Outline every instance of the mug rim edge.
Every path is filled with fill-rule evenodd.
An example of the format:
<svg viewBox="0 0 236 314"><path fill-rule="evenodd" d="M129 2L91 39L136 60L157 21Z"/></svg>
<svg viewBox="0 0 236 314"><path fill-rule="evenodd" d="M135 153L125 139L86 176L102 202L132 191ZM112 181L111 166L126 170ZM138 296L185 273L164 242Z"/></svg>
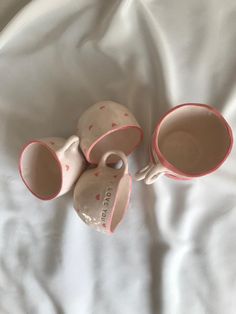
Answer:
<svg viewBox="0 0 236 314"><path fill-rule="evenodd" d="M177 174L189 177L190 178L195 178L207 175L217 170L225 161L229 155L231 151L233 146L234 140L232 129L226 120L220 112L215 108L214 107L207 104L197 103L185 103L176 106L167 111L161 118L157 124L152 138L152 144L157 155L159 159L163 166ZM225 127L229 137L229 146L224 156L220 162L212 168L206 171L201 172L196 174L192 174L185 172L182 171L177 168L167 160L161 152L159 148L156 140L157 140L161 124L166 117L170 114L176 110L183 107L187 107L188 106L193 106L202 107L207 109L215 114L221 121L221 122Z"/></svg>
<svg viewBox="0 0 236 314"><path fill-rule="evenodd" d="M59 196L62 189L63 183L63 174L62 176L63 170L60 161L57 156L56 152L51 148L44 142L41 140L31 140L25 144L21 150L18 164L18 168L20 175L21 178L23 182L29 191L36 197L41 200L48 201L54 199ZM37 193L32 190L26 182L23 176L22 171L22 162L23 154L26 148L30 145L36 143L40 144L45 147L51 152L54 159L55 159L59 166L60 172L60 186L58 192L53 194L52 196L48 197L39 196Z"/></svg>
<svg viewBox="0 0 236 314"><path fill-rule="evenodd" d="M91 161L90 155L92 150L95 146L98 143L108 135L118 131L123 130L130 128L132 128L136 129L140 132L140 136L138 141L132 148L129 152L128 154L124 154L127 156L131 154L140 144L143 141L144 133L143 129L138 125L124 125L126 126L121 126L110 130L105 133L97 138L89 147L85 154L86 160L91 164L95 164L96 166L99 162L96 163L96 162Z"/></svg>

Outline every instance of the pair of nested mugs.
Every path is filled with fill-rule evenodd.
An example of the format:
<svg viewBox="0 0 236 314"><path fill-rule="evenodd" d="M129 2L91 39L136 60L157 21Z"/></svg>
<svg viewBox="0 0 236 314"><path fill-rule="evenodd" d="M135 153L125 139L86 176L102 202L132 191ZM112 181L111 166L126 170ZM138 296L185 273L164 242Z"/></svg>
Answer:
<svg viewBox="0 0 236 314"><path fill-rule="evenodd" d="M107 233L112 233L121 221L128 206L131 192L132 180L128 170L127 156L139 145L143 137L143 131L133 114L123 105L110 101L103 101L91 106L83 113L78 122L77 133L66 140L62 138L54 137L32 140L24 146L20 156L19 169L22 180L30 191L37 197L43 200L50 200L66 193L74 187L74 207L81 219L96 230ZM155 128L149 147L149 164L136 173L136 180L144 180L146 184L151 184L162 174L177 180L188 180L208 174L214 171L225 161L231 150L233 143L233 138L231 128L221 114L213 107L203 104L188 103L175 107L164 115Z"/></svg>

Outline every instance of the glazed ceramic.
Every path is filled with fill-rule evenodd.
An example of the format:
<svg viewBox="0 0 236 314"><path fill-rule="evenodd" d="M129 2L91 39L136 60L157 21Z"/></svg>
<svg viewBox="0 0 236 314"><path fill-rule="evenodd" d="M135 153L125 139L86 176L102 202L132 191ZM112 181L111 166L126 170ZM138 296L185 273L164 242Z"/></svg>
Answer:
<svg viewBox="0 0 236 314"><path fill-rule="evenodd" d="M142 129L131 112L123 105L110 101L104 101L95 104L83 113L78 122L78 135L81 140L81 148L88 162L95 164L97 164L104 153L111 150L118 150L123 151L127 156L138 146L142 139L143 135ZM110 159L109 162L115 162L118 160Z"/></svg>
<svg viewBox="0 0 236 314"><path fill-rule="evenodd" d="M26 144L21 153L19 164L19 171L22 179L28 189L38 198L44 200L50 200L60 196L69 191L85 168L86 163L79 149L79 138L76 136L72 136L67 140L56 137L45 138L38 140L33 140Z"/></svg>
<svg viewBox="0 0 236 314"><path fill-rule="evenodd" d="M114 232L116 228L122 219L128 206L130 198L132 181L128 171L128 166L127 159L124 153L119 151L111 151L104 154L97 167L84 172L77 182L74 192L74 207L80 218L87 224L98 231L110 234ZM119 169L115 169L108 166L107 163L108 158L114 155L122 161L122 167Z"/></svg>
<svg viewBox="0 0 236 314"><path fill-rule="evenodd" d="M168 112L161 120L155 129L150 147L150 163L136 174L136 180L144 180L146 184L151 184L156 181L160 174L164 174L175 179L186 180L206 175L213 172L221 166L228 156L231 150L233 143L233 137L231 128L221 114L214 108L209 105L190 103L177 106Z"/></svg>

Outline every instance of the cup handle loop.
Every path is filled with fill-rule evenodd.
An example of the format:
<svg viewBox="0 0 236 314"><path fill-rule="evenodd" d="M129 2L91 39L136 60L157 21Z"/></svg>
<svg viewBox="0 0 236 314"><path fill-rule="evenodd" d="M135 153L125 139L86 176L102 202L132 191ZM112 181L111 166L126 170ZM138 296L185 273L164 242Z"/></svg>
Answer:
<svg viewBox="0 0 236 314"><path fill-rule="evenodd" d="M107 163L106 163L109 156L114 155L119 156L123 163L121 168L117 170L123 170L124 175L125 174L128 174L128 163L126 155L121 151L113 150L112 151L106 152L102 157L98 165L98 167L107 167Z"/></svg>
<svg viewBox="0 0 236 314"><path fill-rule="evenodd" d="M79 137L75 135L73 135L67 139L63 147L59 149L58 153L61 154L67 153L66 152L72 145L76 144L76 148L79 144Z"/></svg>
<svg viewBox="0 0 236 314"><path fill-rule="evenodd" d="M136 173L135 176L136 181L140 181L144 179L151 168L152 168L153 164L151 161L150 161L148 165L147 165Z"/></svg>
<svg viewBox="0 0 236 314"><path fill-rule="evenodd" d="M160 175L166 172L166 169L160 162L156 164L155 162L155 164L151 161L150 160L149 164L136 173L135 178L138 181L144 180L145 183L149 185L155 182L159 176Z"/></svg>
<svg viewBox="0 0 236 314"><path fill-rule="evenodd" d="M158 178L161 175L165 173L166 173L166 168L160 163L156 164L153 164L151 168L150 168L146 174L145 178L144 179L145 184L149 185L154 183Z"/></svg>

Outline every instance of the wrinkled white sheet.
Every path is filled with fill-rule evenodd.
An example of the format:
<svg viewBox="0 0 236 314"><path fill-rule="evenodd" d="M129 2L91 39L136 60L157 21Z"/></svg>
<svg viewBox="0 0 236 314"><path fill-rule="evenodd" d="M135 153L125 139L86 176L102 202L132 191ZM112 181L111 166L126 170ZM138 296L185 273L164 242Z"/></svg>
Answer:
<svg viewBox="0 0 236 314"><path fill-rule="evenodd" d="M51 202L43 202L36 199L25 189L18 175L17 162L20 147L27 139L55 135L67 137L74 132L77 118L90 105L100 100L109 99L125 104L133 111L145 131L144 143L129 159L131 174L144 165L148 158L147 151L148 142L157 120L167 109L184 102L200 102L212 104L221 111L236 131L236 2L232 0L164 0L50 0L32 1L20 11L17 11L29 1L0 0L0 29L13 18L0 34L0 231L0 314L219 314L235 314L236 308L236 153L235 148L227 161L219 171L206 177L189 182L176 182L162 176L153 187L134 182L131 205L124 221L112 238L96 233L81 222L72 208L72 193Z"/></svg>

